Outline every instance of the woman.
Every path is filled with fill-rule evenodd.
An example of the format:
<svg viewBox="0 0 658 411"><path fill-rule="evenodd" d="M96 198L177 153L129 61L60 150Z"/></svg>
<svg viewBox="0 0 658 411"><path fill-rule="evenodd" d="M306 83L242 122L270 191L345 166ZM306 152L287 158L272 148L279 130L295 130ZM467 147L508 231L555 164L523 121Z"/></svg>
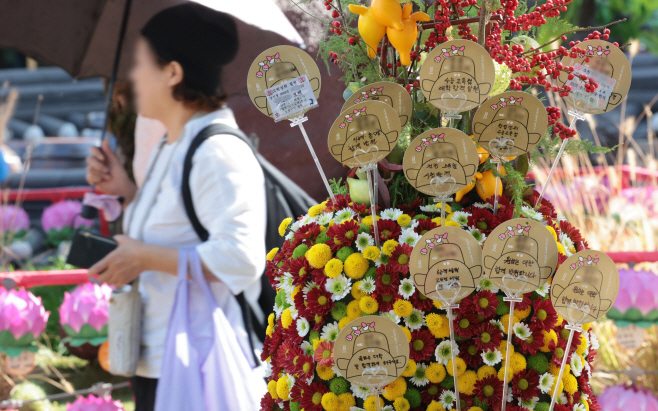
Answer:
<svg viewBox="0 0 658 411"><path fill-rule="evenodd" d="M181 193L183 161L191 140L210 123L223 123L237 128L232 112L224 106L226 96L218 92L222 68L232 60L237 52L238 42L235 23L229 16L192 2L160 11L143 28L135 49L134 64L130 76L133 87L136 108L141 115L161 121L166 129L166 137L151 153L143 183L138 190L128 177L118 158L111 152L106 142L88 158L87 180L100 191L122 196L127 205L124 218L124 236L117 236L118 248L90 269L89 274L99 273L99 280L115 286L125 285L140 276L139 288L143 299L142 346L136 378L133 382L137 411L152 410L168 321L176 293L178 248L195 246L202 261L205 278L209 281L216 299L238 333L245 333L235 295L248 289L247 300L260 292L258 279L265 266L264 234L266 215L263 173L249 146L237 137L230 135L216 135L205 141L194 154L190 182L194 209L200 221L210 234L208 241L201 243L186 215ZM191 324L210 331L211 324Z"/></svg>

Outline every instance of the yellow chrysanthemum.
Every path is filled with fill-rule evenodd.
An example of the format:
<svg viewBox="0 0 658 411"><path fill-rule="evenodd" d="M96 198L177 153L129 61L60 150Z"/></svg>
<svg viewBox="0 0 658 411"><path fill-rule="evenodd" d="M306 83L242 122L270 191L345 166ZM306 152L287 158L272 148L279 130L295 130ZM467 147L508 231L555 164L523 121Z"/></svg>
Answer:
<svg viewBox="0 0 658 411"><path fill-rule="evenodd" d="M342 318L338 323L339 330L341 330L352 320L350 317L346 316ZM355 303L356 301L358 305L358 300L354 300Z"/></svg>
<svg viewBox="0 0 658 411"><path fill-rule="evenodd" d="M310 265L317 269L324 268L327 263L331 260L332 256L331 248L325 244L315 244L310 248L306 254L307 259Z"/></svg>
<svg viewBox="0 0 658 411"><path fill-rule="evenodd" d="M556 385L555 382L557 379L557 377L556 377L553 384L550 389L548 393L551 397L553 396ZM558 390L558 393L562 393L564 390L564 377L560 382Z"/></svg>
<svg viewBox="0 0 658 411"><path fill-rule="evenodd" d="M410 377L413 376L416 371L417 367L416 363L413 359L409 359L407 364L405 368L402 373L402 376L406 377Z"/></svg>
<svg viewBox="0 0 658 411"><path fill-rule="evenodd" d="M294 297L301 291L301 285L299 285L295 287L291 293L291 297L293 298L294 301Z"/></svg>
<svg viewBox="0 0 658 411"><path fill-rule="evenodd" d="M362 311L367 314L373 314L377 312L378 310L378 303L376 299L370 296L366 295L359 300L359 306Z"/></svg>
<svg viewBox="0 0 658 411"><path fill-rule="evenodd" d="M463 375L458 378L458 384L459 392L468 395L473 395L476 382L477 382L477 375L475 371L471 370L467 370Z"/></svg>
<svg viewBox="0 0 658 411"><path fill-rule="evenodd" d="M336 278L342 273L343 269L343 263L340 259L336 258L332 258L332 259L328 261L324 267L324 272L327 277L332 278Z"/></svg>
<svg viewBox="0 0 658 411"><path fill-rule="evenodd" d="M430 330L435 329L437 329L441 327L443 323L443 318L438 314L434 313L430 313L425 316L425 321L427 326Z"/></svg>
<svg viewBox="0 0 658 411"><path fill-rule="evenodd" d="M564 320L559 314L557 315L558 319L556 323L556 326L561 326L563 323Z"/></svg>
<svg viewBox="0 0 658 411"><path fill-rule="evenodd" d="M339 403L338 396L332 392L328 392L324 394L323 395L321 401L322 407L327 411L338 411L339 407Z"/></svg>
<svg viewBox="0 0 658 411"><path fill-rule="evenodd" d="M266 329L266 335L271 337L273 333L274 326L272 325L268 325Z"/></svg>
<svg viewBox="0 0 658 411"><path fill-rule="evenodd" d="M367 411L376 411L378 408L376 402L380 403L379 404L379 408L381 409L385 405L384 403L384 399L380 396L379 396L369 395L364 402L364 409Z"/></svg>
<svg viewBox="0 0 658 411"><path fill-rule="evenodd" d="M445 367L441 364L433 362L426 368L425 374L429 381L433 383L438 384L444 380L446 375L446 371ZM449 365L452 366L452 364Z"/></svg>
<svg viewBox="0 0 658 411"><path fill-rule="evenodd" d="M285 218L280 224L279 229L278 227L278 232L282 237L285 236L286 231L289 225L292 223L293 219L289 217L287 218Z"/></svg>
<svg viewBox="0 0 658 411"><path fill-rule="evenodd" d="M364 249L363 254L364 258L368 260L375 261L379 259L381 252L379 248L375 246L369 246Z"/></svg>
<svg viewBox="0 0 658 411"><path fill-rule="evenodd" d="M316 350L321 343L327 341L326 339L318 338L314 338L312 344L313 342L313 349Z"/></svg>
<svg viewBox="0 0 658 411"><path fill-rule="evenodd" d="M483 411L483 409L479 407L473 406L475 407L471 407L466 411Z"/></svg>
<svg viewBox="0 0 658 411"><path fill-rule="evenodd" d="M406 338L407 338L408 342L411 342L411 333L409 329L407 327L401 326L402 329L405 334Z"/></svg>
<svg viewBox="0 0 658 411"><path fill-rule="evenodd" d="M591 328L591 323L586 323L582 325L583 332L584 331L589 331Z"/></svg>
<svg viewBox="0 0 658 411"><path fill-rule="evenodd" d="M276 254L278 253L279 249L278 247L272 249L267 253L266 257L267 261L272 261Z"/></svg>
<svg viewBox="0 0 658 411"><path fill-rule="evenodd" d="M362 223L370 227L372 227L373 223L373 220L372 215L369 215L367 216L361 220L361 224ZM381 219L378 215L377 217L377 221L379 221Z"/></svg>
<svg viewBox="0 0 658 411"><path fill-rule="evenodd" d="M393 308L395 314L400 317L404 317L408 316L412 313L413 309L413 305L408 301L400 299L401 300L398 300L394 303Z"/></svg>
<svg viewBox="0 0 658 411"><path fill-rule="evenodd" d="M501 340L501 342L498 348L498 349L501 353L503 357L503 359L506 359L507 357L507 340ZM510 345L510 349L512 354L514 354L515 350L513 345Z"/></svg>
<svg viewBox="0 0 658 411"><path fill-rule="evenodd" d="M553 375L557 375L559 372L560 368L561 367L556 365L552 362L550 362L548 368L548 372L552 374ZM569 366L568 363L567 366Z"/></svg>
<svg viewBox="0 0 658 411"><path fill-rule="evenodd" d="M488 365L484 365L478 369L477 372L477 380L481 380L487 377L497 375L497 373L494 367Z"/></svg>
<svg viewBox="0 0 658 411"><path fill-rule="evenodd" d="M316 368L316 372L318 376L319 377L323 380L327 381L334 377L334 371L333 371L331 366L323 365L318 365Z"/></svg>
<svg viewBox="0 0 658 411"><path fill-rule="evenodd" d="M557 246L558 252L563 255L566 255L566 252L564 247L561 243L557 242L556 244Z"/></svg>
<svg viewBox="0 0 658 411"><path fill-rule="evenodd" d="M497 376L500 381L504 381L504 372L505 368L504 366L500 368L497 374ZM508 382L512 380L513 376L513 371L510 366L508 373L508 378L507 380Z"/></svg>
<svg viewBox="0 0 658 411"><path fill-rule="evenodd" d="M283 327L288 329L293 322L293 318L289 308L286 308L282 313L281 318Z"/></svg>
<svg viewBox="0 0 658 411"><path fill-rule="evenodd" d="M316 217L323 212L323 210L327 207L323 204L317 204L319 205L312 206L308 211L308 215L311 217Z"/></svg>
<svg viewBox="0 0 658 411"><path fill-rule="evenodd" d="M325 232L327 231L327 227L320 225L319 228L321 232Z"/></svg>
<svg viewBox="0 0 658 411"><path fill-rule="evenodd" d="M409 401L405 398L403 397L399 397L395 399L393 404L395 411L409 411L410 407Z"/></svg>
<svg viewBox="0 0 658 411"><path fill-rule="evenodd" d="M434 400L428 405L427 410L428 411L445 411L445 409L442 404Z"/></svg>
<svg viewBox="0 0 658 411"><path fill-rule="evenodd" d="M397 222L399 225L403 227L407 225L411 222L411 218L410 216L406 214L403 214L398 217Z"/></svg>
<svg viewBox="0 0 658 411"><path fill-rule="evenodd" d="M392 240L388 240L383 244L382 248L382 252L390 257L399 243L397 241L390 239Z"/></svg>
<svg viewBox="0 0 658 411"><path fill-rule="evenodd" d="M355 319L361 316L363 312L361 308L360 307L359 300L354 300L347 304L347 317L343 317L345 318L349 318L350 321Z"/></svg>
<svg viewBox="0 0 658 411"><path fill-rule="evenodd" d="M352 279L361 279L369 268L369 264L368 260L364 258L363 254L356 252L350 255L345 261L344 267L344 271L347 276Z"/></svg>
<svg viewBox="0 0 658 411"><path fill-rule="evenodd" d="M276 317L274 313L270 313L268 317L268 325L273 326L274 326L276 319Z"/></svg>
<svg viewBox="0 0 658 411"><path fill-rule="evenodd" d="M338 409L341 410L348 410L356 405L356 401L354 397L350 392L347 392L342 394L338 395L338 405L339 405Z"/></svg>
<svg viewBox="0 0 658 411"><path fill-rule="evenodd" d="M558 242L558 238L555 230L550 226L546 226L546 229L550 232L554 239L554 241Z"/></svg>
<svg viewBox="0 0 658 411"><path fill-rule="evenodd" d="M437 300L433 300L433 304L435 308L440 309L442 309L443 305L443 303L441 301Z"/></svg>
<svg viewBox="0 0 658 411"><path fill-rule="evenodd" d="M280 399L287 400L289 399L290 391L288 384L288 377L284 375L279 378L276 383L276 391L277 395Z"/></svg>
<svg viewBox="0 0 658 411"><path fill-rule="evenodd" d="M274 400L280 399L279 398L276 391L277 382L274 380L270 380L267 385L267 389L270 394Z"/></svg>
<svg viewBox="0 0 658 411"><path fill-rule="evenodd" d="M511 357L510 367L513 371L515 374L521 371L526 369L527 365L527 363L526 359L522 354L518 353L514 353Z"/></svg>
<svg viewBox="0 0 658 411"><path fill-rule="evenodd" d="M403 377L399 377L391 383L385 387L385 391L383 395L387 400L392 401L396 398L401 397L406 393L407 389L407 385L406 381Z"/></svg>
<svg viewBox="0 0 658 411"><path fill-rule="evenodd" d="M449 323L446 315L440 314L431 314L425 317L427 322L427 317L431 316L430 320L432 321L433 325L428 327L429 330L435 338L449 338ZM438 327L434 327L434 324L438 324ZM439 317L436 321L434 316Z"/></svg>
<svg viewBox="0 0 658 411"><path fill-rule="evenodd" d="M462 226L458 223L452 220L448 220L450 221L446 221L445 227L446 226L460 227Z"/></svg>
<svg viewBox="0 0 658 411"><path fill-rule="evenodd" d="M543 339L544 344L541 348L540 346L540 351L548 353L549 352L550 352L549 346L551 341L553 341L556 345L557 343L557 335L554 330L549 330L551 331L544 332Z"/></svg>
<svg viewBox="0 0 658 411"><path fill-rule="evenodd" d="M439 226L441 226L441 219L440 217L436 217L432 219L431 220L431 221Z"/></svg>
<svg viewBox="0 0 658 411"><path fill-rule="evenodd" d="M504 314L500 319L501 322L503 327L502 330L504 334L508 334L508 330L507 330L509 323L509 314ZM520 317L517 316L516 309L515 311L512 324L514 324L521 321Z"/></svg>
<svg viewBox="0 0 658 411"><path fill-rule="evenodd" d="M457 367L457 374L459 378L466 370L466 365L465 361L461 358L457 357L456 359ZM452 358L445 367L449 375L453 376L453 371Z"/></svg>
<svg viewBox="0 0 658 411"><path fill-rule="evenodd" d="M581 332L579 344L576 349L576 353L582 356L582 355L585 351L587 348L587 340L585 336Z"/></svg>
<svg viewBox="0 0 658 411"><path fill-rule="evenodd" d="M356 281L352 287L351 292L352 297L356 300L358 300L364 296L367 295L360 287L362 281Z"/></svg>
<svg viewBox="0 0 658 411"><path fill-rule="evenodd" d="M520 310L516 309L514 313L515 320L516 319L524 320L530 313L531 309L531 305L529 303L526 308L524 310ZM515 323L517 322L519 321L515 321Z"/></svg>

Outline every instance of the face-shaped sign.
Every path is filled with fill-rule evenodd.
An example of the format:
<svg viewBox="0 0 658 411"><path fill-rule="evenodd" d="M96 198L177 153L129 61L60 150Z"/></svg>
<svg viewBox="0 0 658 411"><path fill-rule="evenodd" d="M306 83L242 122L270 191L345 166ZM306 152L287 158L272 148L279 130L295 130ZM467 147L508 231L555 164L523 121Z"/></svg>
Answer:
<svg viewBox="0 0 658 411"><path fill-rule="evenodd" d="M559 268L551 285L551 301L558 314L572 324L581 324L594 321L602 317L611 307L617 296L619 289L619 274L616 266L610 257L600 251L592 250L586 250L577 253L568 258Z"/></svg>
<svg viewBox="0 0 658 411"><path fill-rule="evenodd" d="M438 128L424 132L413 140L404 155L403 164L405 175L412 186L425 194L435 196L446 196L457 192L470 183L477 170L479 159L476 145L466 134L459 130L450 128Z"/></svg>
<svg viewBox="0 0 658 411"><path fill-rule="evenodd" d="M372 388L380 388L391 383L399 377L406 367L409 356L409 344L401 327L387 318L373 315L360 317L347 324L340 332L335 343L333 355L337 367L341 375L349 381L357 385Z"/></svg>
<svg viewBox="0 0 658 411"><path fill-rule="evenodd" d="M533 291L545 284L555 270L557 263L557 245L551 233L539 222L523 218L508 220L495 228L485 242L483 249L483 260L485 272L496 286L506 292L517 295Z"/></svg>
<svg viewBox="0 0 658 411"><path fill-rule="evenodd" d="M345 102L342 111L345 111L353 105L368 101L377 101L385 103L392 107L398 113L400 120L401 128L403 128L408 122L412 112L412 102L409 94L406 89L397 83L383 81L370 84L359 89Z"/></svg>
<svg viewBox="0 0 658 411"><path fill-rule="evenodd" d="M446 303L453 303L471 294L479 282L482 275L482 250L475 238L465 231L457 227L448 226L436 228L428 232L421 238L413 249L410 261L410 269L411 277L419 291L429 298Z"/></svg>
<svg viewBox="0 0 658 411"><path fill-rule="evenodd" d="M340 114L331 128L328 139L328 144L331 154L340 162L350 167L358 167L377 162L387 156L395 147L400 134L400 121L397 113L392 107L385 103L377 101L368 101L351 106Z"/></svg>
<svg viewBox="0 0 658 411"><path fill-rule="evenodd" d="M475 114L473 122L475 139L482 147L495 157L503 157L516 156L526 153L536 146L548 128L548 118L546 110L540 100L531 94L520 92L504 92L488 99Z"/></svg>
<svg viewBox="0 0 658 411"><path fill-rule="evenodd" d="M264 114L272 117L272 111L265 94L266 90L288 80L306 75L317 99L320 92L320 72L314 60L305 52L298 48L291 46L276 46L261 53L254 61L249 68L247 82L248 90L250 98L256 107Z"/></svg>
<svg viewBox="0 0 658 411"><path fill-rule="evenodd" d="M420 73L421 87L426 98L434 105L447 112L460 112L472 109L482 104L487 97L495 80L495 71L493 62L488 52L477 43L467 40L453 40L442 44L435 49L427 56Z"/></svg>
<svg viewBox="0 0 658 411"><path fill-rule="evenodd" d="M594 93L588 93L583 90L584 82L577 77L572 80L568 80L568 72L562 72L557 81L561 85L569 84L572 88L570 94L565 98L569 105L585 113L598 114L609 111L618 106L628 93L631 81L631 69L630 64L624 53L617 47L612 44L602 40L588 40L578 44L577 47L587 50L585 55L578 54L574 59L567 54L561 61L564 66L575 66L574 74L584 74L597 80L599 86Z"/></svg>

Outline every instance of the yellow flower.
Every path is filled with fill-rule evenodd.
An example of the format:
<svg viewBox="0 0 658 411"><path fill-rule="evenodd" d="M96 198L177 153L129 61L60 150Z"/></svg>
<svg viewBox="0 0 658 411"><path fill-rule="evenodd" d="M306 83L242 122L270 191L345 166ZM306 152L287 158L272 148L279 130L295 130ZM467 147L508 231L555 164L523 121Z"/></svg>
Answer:
<svg viewBox="0 0 658 411"><path fill-rule="evenodd" d="M311 217L315 217L322 213L323 211L326 207L324 204L317 204L319 205L312 206L308 211L308 215Z"/></svg>
<svg viewBox="0 0 658 411"><path fill-rule="evenodd" d="M272 261L276 254L278 253L279 249L278 247L272 249L268 252L266 257L267 261Z"/></svg>
<svg viewBox="0 0 658 411"><path fill-rule="evenodd" d="M276 320L275 315L274 313L270 313L268 317L268 325L273 326L274 326Z"/></svg>
<svg viewBox="0 0 658 411"><path fill-rule="evenodd" d="M428 328L435 338L445 338L449 337L449 323L446 315L440 314L430 314L426 316L426 323L428 320L428 316L431 323L428 323Z"/></svg>
<svg viewBox="0 0 658 411"><path fill-rule="evenodd" d="M433 300L433 304L435 308L440 309L443 307L443 303L441 301L437 300Z"/></svg>
<svg viewBox="0 0 658 411"><path fill-rule="evenodd" d="M465 373L458 378L458 384L459 392L468 395L473 395L474 391L474 387L477 380L477 376L476 372L468 369Z"/></svg>
<svg viewBox="0 0 658 411"><path fill-rule="evenodd" d="M286 308L282 313L281 318L283 327L287 329L287 327L288 329L293 322L293 320L292 315L290 311L290 308Z"/></svg>
<svg viewBox="0 0 658 411"><path fill-rule="evenodd" d="M331 248L325 244L315 244L307 252L306 256L311 266L315 268L322 268L331 260L332 256Z"/></svg>
<svg viewBox="0 0 658 411"><path fill-rule="evenodd" d="M504 314L500 319L501 322L503 326L502 330L504 334L508 334L507 330L509 323L509 314ZM514 324L521 321L521 319L517 314L516 309L515 311L512 324Z"/></svg>
<svg viewBox="0 0 658 411"><path fill-rule="evenodd" d="M425 321L428 328L432 333L433 334L442 328L444 320L439 314L434 313L430 313L425 316Z"/></svg>
<svg viewBox="0 0 658 411"><path fill-rule="evenodd" d="M552 397L553 394L556 386L555 382L557 379L557 377L556 376L553 385L551 386L548 394ZM558 390L558 393L562 393L564 390L564 377L560 382Z"/></svg>
<svg viewBox="0 0 658 411"><path fill-rule="evenodd" d="M347 304L347 317L344 318L349 318L349 320L353 320L361 316L363 312L361 308L360 309L360 304L359 300L354 300Z"/></svg>
<svg viewBox="0 0 658 411"><path fill-rule="evenodd" d="M475 407L471 407L466 411L483 411L483 409L479 407L473 406Z"/></svg>
<svg viewBox="0 0 658 411"><path fill-rule="evenodd" d="M558 313L558 319L556 323L556 326L561 326L564 320Z"/></svg>
<svg viewBox="0 0 658 411"><path fill-rule="evenodd" d="M369 395L364 402L364 409L367 411L375 411L377 410L377 406L376 402L380 403L379 404L379 408L382 408L384 405L384 400L379 396Z"/></svg>
<svg viewBox="0 0 658 411"><path fill-rule="evenodd" d="M362 281L358 281L356 282L355 282L351 290L351 294L354 299L358 300L364 296L367 295L364 291L360 289L360 284L361 286Z"/></svg>
<svg viewBox="0 0 658 411"><path fill-rule="evenodd" d="M407 327L401 326L401 327L407 338L408 342L411 342L411 333L409 329Z"/></svg>
<svg viewBox="0 0 658 411"><path fill-rule="evenodd" d="M349 318L351 317L345 316L338 322L338 326L339 330L341 330L353 319ZM358 302L359 301L355 300L352 302L357 302L358 305Z"/></svg>
<svg viewBox="0 0 658 411"><path fill-rule="evenodd" d="M564 247L561 243L557 242L556 244L557 246L558 252L563 255L567 255L566 254Z"/></svg>
<svg viewBox="0 0 658 411"><path fill-rule="evenodd" d="M394 400L394 404L393 404L395 411L407 411L410 409L410 405L408 400L403 397L399 397Z"/></svg>
<svg viewBox="0 0 658 411"><path fill-rule="evenodd" d="M511 360L510 367L514 372L515 374L521 371L526 369L527 365L527 363L526 359L522 354L518 353L513 353L511 357Z"/></svg>
<svg viewBox="0 0 658 411"><path fill-rule="evenodd" d="M272 325L268 325L266 329L266 335L271 337L273 333L274 326Z"/></svg>
<svg viewBox="0 0 658 411"><path fill-rule="evenodd" d="M279 399L279 398L276 391L277 382L274 380L270 380L267 385L267 389L270 394L274 400Z"/></svg>
<svg viewBox="0 0 658 411"><path fill-rule="evenodd" d="M393 308L395 314L400 317L404 317L408 316L412 313L413 309L411 302L405 300L399 299L401 300L398 300L394 303Z"/></svg>
<svg viewBox="0 0 658 411"><path fill-rule="evenodd" d="M498 348L498 349L501 353L503 357L503 359L506 359L507 344L507 340L501 340L501 342ZM514 354L514 346L512 345L510 346L511 350L511 353Z"/></svg>
<svg viewBox="0 0 658 411"><path fill-rule="evenodd" d="M439 226L441 226L441 219L440 217L436 217L430 220Z"/></svg>
<svg viewBox="0 0 658 411"><path fill-rule="evenodd" d="M582 356L587 347L587 342L586 337L582 334L581 333L579 343L576 349L576 353Z"/></svg>
<svg viewBox="0 0 658 411"><path fill-rule="evenodd" d="M428 405L427 410L428 411L445 411L445 409L442 404L434 400Z"/></svg>
<svg viewBox="0 0 658 411"><path fill-rule="evenodd" d="M410 377L413 376L416 371L417 367L416 363L413 359L409 359L407 364L405 368L402 373L402 376L406 377Z"/></svg>
<svg viewBox="0 0 658 411"><path fill-rule="evenodd" d="M591 327L591 323L586 323L582 325L583 332L584 331L589 331Z"/></svg>
<svg viewBox="0 0 658 411"><path fill-rule="evenodd" d="M356 405L356 401L354 397L351 393L347 392L342 394L338 395L338 409L341 410L348 410L352 407Z"/></svg>
<svg viewBox="0 0 658 411"><path fill-rule="evenodd" d="M461 227L461 225L455 221L449 220L450 221L446 221L445 227L446 226Z"/></svg>
<svg viewBox="0 0 658 411"><path fill-rule="evenodd" d="M392 401L396 398L401 397L406 393L407 389L407 385L406 381L403 377L399 377L391 383L385 387L385 391L383 395L387 400Z"/></svg>
<svg viewBox="0 0 658 411"><path fill-rule="evenodd" d="M356 252L349 255L345 261L344 268L345 273L349 278L354 279L359 279L363 277L369 267L369 262L364 257L361 253Z"/></svg>
<svg viewBox="0 0 658 411"><path fill-rule="evenodd" d="M364 257L368 260L375 261L379 259L380 255L381 252L379 248L375 246L369 246L364 249L363 253Z"/></svg>
<svg viewBox="0 0 658 411"><path fill-rule="evenodd" d="M497 375L497 376L500 381L504 381L504 372L505 368L503 365L498 372ZM514 375L513 371L510 366L508 373L508 377L507 382L511 381Z"/></svg>
<svg viewBox="0 0 658 411"><path fill-rule="evenodd" d="M553 341L556 345L557 343L557 335L554 330L551 330L547 332L545 330L543 337L544 344L541 348L540 346L540 351L545 352L550 352L549 346L551 341Z"/></svg>
<svg viewBox="0 0 658 411"><path fill-rule="evenodd" d="M398 242L394 240L388 240L383 244L382 248L382 252L387 255L391 257L392 253L397 246Z"/></svg>
<svg viewBox="0 0 658 411"><path fill-rule="evenodd" d="M433 362L426 368L425 374L429 381L433 383L438 384L444 380L446 375L446 371L445 367L441 364Z"/></svg>
<svg viewBox="0 0 658 411"><path fill-rule="evenodd" d="M281 222L279 227L278 230L279 233L281 237L285 236L286 230L293 220L293 219L289 217L287 218L286 218Z"/></svg>
<svg viewBox="0 0 658 411"><path fill-rule="evenodd" d="M551 233L554 239L554 241L558 242L558 238L555 230L550 226L546 226L547 230Z"/></svg>
<svg viewBox="0 0 658 411"><path fill-rule="evenodd" d="M498 374L497 373L494 367L488 365L484 365L478 369L477 372L477 379L480 380L484 379L490 376L494 376Z"/></svg>
<svg viewBox="0 0 658 411"><path fill-rule="evenodd" d="M316 372L318 376L319 377L324 380L327 381L334 377L334 372L330 366L324 365L320 365L316 367Z"/></svg>
<svg viewBox="0 0 658 411"><path fill-rule="evenodd" d="M373 314L377 312L378 310L378 304L377 300L372 297L366 295L359 300L359 306L362 311L367 314Z"/></svg>
<svg viewBox="0 0 658 411"><path fill-rule="evenodd" d="M411 222L411 218L410 216L406 214L403 214L398 217L397 222L399 225L403 227L407 225Z"/></svg>
<svg viewBox="0 0 658 411"><path fill-rule="evenodd" d="M526 310L515 310L514 315L514 317L519 319L522 320L526 318L530 313L531 309L531 305L529 303L528 306L524 309ZM515 323L517 322L519 321L515 321Z"/></svg>
<svg viewBox="0 0 658 411"><path fill-rule="evenodd" d="M316 350L321 343L326 341L326 339L319 338L315 338L313 341L313 349Z"/></svg>
<svg viewBox="0 0 658 411"><path fill-rule="evenodd" d="M373 220L372 215L368 215L361 220L361 224L362 223L370 227L372 227L373 223ZM377 221L379 221L381 219L378 215L377 217Z"/></svg>
<svg viewBox="0 0 658 411"><path fill-rule="evenodd" d="M279 398L284 400L288 400L289 399L290 391L288 384L288 377L284 375L280 377L277 381L276 386L276 392Z"/></svg>
<svg viewBox="0 0 658 411"><path fill-rule="evenodd" d="M323 395L321 401L322 407L327 411L338 411L339 407L339 400L337 395L332 392L328 392L324 394Z"/></svg>
<svg viewBox="0 0 658 411"><path fill-rule="evenodd" d="M332 278L336 278L342 273L343 269L343 263L340 259L336 258L332 258L332 259L328 261L324 267L324 272L327 277Z"/></svg>
<svg viewBox="0 0 658 411"><path fill-rule="evenodd" d="M461 376L466 370L466 364L464 360L458 357L456 358L457 366L457 372L458 376ZM451 358L446 366L447 373L453 376L453 369L452 360Z"/></svg>

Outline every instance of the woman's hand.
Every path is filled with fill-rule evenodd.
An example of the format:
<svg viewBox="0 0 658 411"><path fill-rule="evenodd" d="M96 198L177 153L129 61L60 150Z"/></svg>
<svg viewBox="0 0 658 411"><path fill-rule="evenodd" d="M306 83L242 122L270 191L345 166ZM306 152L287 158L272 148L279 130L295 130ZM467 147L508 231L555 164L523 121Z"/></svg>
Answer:
<svg viewBox="0 0 658 411"><path fill-rule="evenodd" d="M144 271L151 269L148 265L151 258L152 251L150 246L140 241L136 240L124 235L118 235L113 238L118 242L118 247L101 260L92 266L89 270L88 275L99 274L98 280L113 286L119 287L129 283L135 279Z"/></svg>
<svg viewBox="0 0 658 411"><path fill-rule="evenodd" d="M136 191L136 185L130 179L120 160L110 148L108 140L103 140L101 147L91 147L90 150L91 155L86 158L87 166L86 178L88 183L96 186L98 191L108 194L122 196L124 199L124 204L129 204L132 200Z"/></svg>

